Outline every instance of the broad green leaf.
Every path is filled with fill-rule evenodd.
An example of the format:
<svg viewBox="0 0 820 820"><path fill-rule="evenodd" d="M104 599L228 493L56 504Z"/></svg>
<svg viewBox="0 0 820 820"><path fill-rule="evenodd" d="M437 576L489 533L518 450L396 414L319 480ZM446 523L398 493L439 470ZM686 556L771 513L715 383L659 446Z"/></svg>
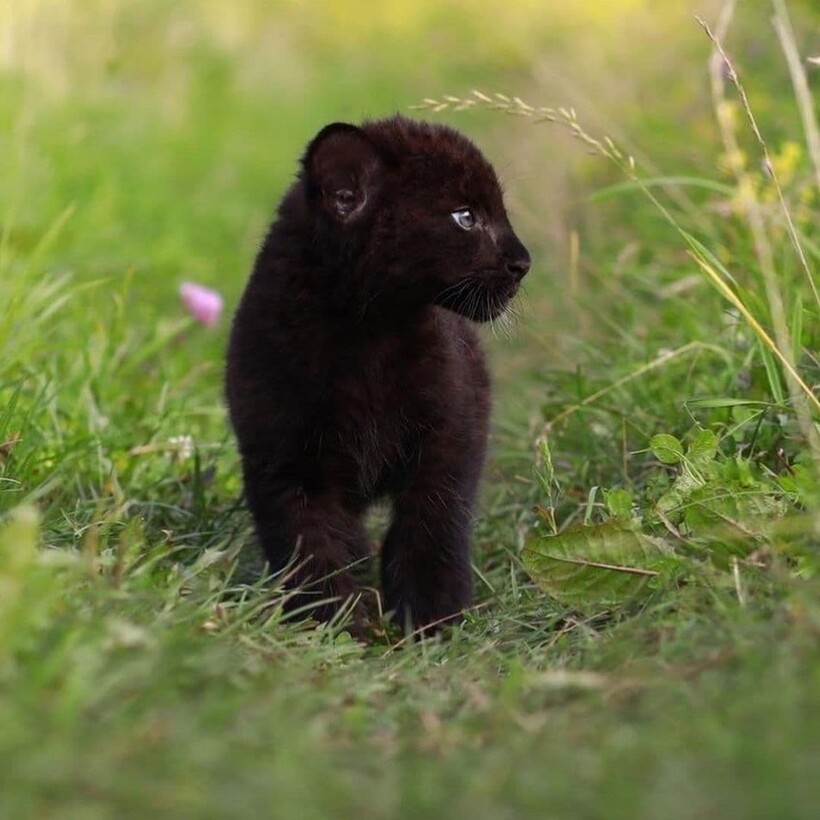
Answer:
<svg viewBox="0 0 820 820"><path fill-rule="evenodd" d="M604 498L609 512L612 517L620 519L629 520L632 518L632 507L633 501L632 494L628 491L624 489L606 490L603 491Z"/></svg>
<svg viewBox="0 0 820 820"><path fill-rule="evenodd" d="M622 521L613 520L602 524L587 526L580 525L559 534L532 541L525 549L522 558L526 569L541 588L562 603L585 613L615 608L647 597L659 583L668 580L675 562L661 540L644 534Z"/></svg>
<svg viewBox="0 0 820 820"><path fill-rule="evenodd" d="M696 468L702 468L714 459L718 449L719 441L714 432L708 429L702 429L697 431L687 449L686 460L689 464Z"/></svg>
<svg viewBox="0 0 820 820"><path fill-rule="evenodd" d="M757 539L765 536L774 520L782 518L788 512L785 500L758 486L751 491L740 482L725 482L718 488L708 485L699 488L690 495L684 513L684 519L688 527L695 533L701 532L705 527L719 527L725 531L723 541L739 541L742 547L741 553L749 553L761 545Z"/></svg>
<svg viewBox="0 0 820 820"><path fill-rule="evenodd" d="M684 451L681 442L671 434L655 434L650 441L650 448L657 459L666 464L677 464L682 460Z"/></svg>
<svg viewBox="0 0 820 820"><path fill-rule="evenodd" d="M694 491L703 486L705 482L700 476L685 465L679 476L675 480L672 485L657 501L655 507L658 512L668 517L672 514L678 512Z"/></svg>

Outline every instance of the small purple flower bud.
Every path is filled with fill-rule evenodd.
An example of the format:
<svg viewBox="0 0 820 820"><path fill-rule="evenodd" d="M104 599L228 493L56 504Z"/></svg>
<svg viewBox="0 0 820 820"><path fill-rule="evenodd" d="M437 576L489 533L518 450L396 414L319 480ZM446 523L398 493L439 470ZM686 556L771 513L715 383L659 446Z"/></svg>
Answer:
<svg viewBox="0 0 820 820"><path fill-rule="evenodd" d="M217 291L196 283L186 282L180 285L179 292L181 300L189 312L195 319L203 324L211 326L217 323L221 315L223 307L223 298Z"/></svg>

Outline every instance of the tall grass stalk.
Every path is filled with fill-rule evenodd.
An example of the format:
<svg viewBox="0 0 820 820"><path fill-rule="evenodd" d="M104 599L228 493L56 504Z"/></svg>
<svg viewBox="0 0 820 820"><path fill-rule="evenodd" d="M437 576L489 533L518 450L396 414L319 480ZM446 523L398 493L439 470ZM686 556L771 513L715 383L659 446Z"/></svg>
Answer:
<svg viewBox="0 0 820 820"><path fill-rule="evenodd" d="M806 142L813 166L817 185L820 192L820 131L810 90L808 85L804 64L801 60L794 33L784 0L772 0L775 13L773 24L781 45L788 67L805 134Z"/></svg>
<svg viewBox="0 0 820 820"><path fill-rule="evenodd" d="M774 254L763 213L745 169L738 163L732 164L737 188L743 193L747 219L765 291L774 334L774 340L748 306L748 300L736 279L710 250L684 228L671 211L655 193L651 182L639 175L634 157L624 154L608 136L599 139L588 134L578 121L574 108L532 106L519 97L497 93L490 96L475 89L469 97L445 96L440 100L428 98L416 107L437 112L447 110L460 111L481 107L531 119L536 123L555 122L564 126L592 152L608 159L643 193L684 241L698 267L720 294L738 310L763 347L774 355L782 367L799 428L816 465L820 465L820 436L814 414L820 415L820 401L799 373L794 353L796 345L788 326L782 292L783 284L774 263ZM710 74L719 126L727 153L737 158L739 149L725 102L723 71L724 67L737 90L774 185L790 239L816 303L820 306L820 297L788 207L767 146L753 113L744 89L718 37L705 22L697 18L711 40L715 50L710 63ZM734 8L734 1L724 5L719 32L728 29ZM594 402L598 394L587 398L581 406Z"/></svg>
<svg viewBox="0 0 820 820"><path fill-rule="evenodd" d="M802 434L810 445L816 460L820 461L820 436L810 411L807 399L820 409L820 403L797 374L793 351L795 346L788 326L781 287L774 260L774 253L767 231L763 210L745 165L740 160L741 154L725 95L726 75L736 89L749 123L763 155L764 166L774 186L791 241L816 303L820 308L820 296L785 199L780 181L766 142L759 127L744 87L733 64L722 45L722 39L730 26L735 6L734 0L730 0L724 7L716 34L703 19L697 18L713 45L713 51L709 66L712 94L716 116L721 135L738 188L743 194L744 213L752 238L765 291L777 346L772 346L758 327L752 326L761 341L775 353L784 366L790 396ZM724 295L730 289L722 282Z"/></svg>

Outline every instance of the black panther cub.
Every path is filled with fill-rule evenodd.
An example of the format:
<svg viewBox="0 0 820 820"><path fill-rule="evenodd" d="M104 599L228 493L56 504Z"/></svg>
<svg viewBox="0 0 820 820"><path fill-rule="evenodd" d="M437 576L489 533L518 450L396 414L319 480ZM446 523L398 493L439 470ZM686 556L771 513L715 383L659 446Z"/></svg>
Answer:
<svg viewBox="0 0 820 820"><path fill-rule="evenodd" d="M227 400L242 459L245 491L264 553L273 571L294 562L289 584L303 591L290 602L293 607L313 603L312 614L327 620L356 589L347 567L371 553L361 520L369 503L384 496L392 500L394 516L380 553L384 605L404 625L428 632L457 617L471 602L471 519L486 449L491 396L484 355L473 324L501 315L530 266L530 256L510 226L494 170L469 139L448 127L397 117L355 125L336 123L323 128L305 150L298 179L286 194L260 251L233 323L227 359Z"/></svg>

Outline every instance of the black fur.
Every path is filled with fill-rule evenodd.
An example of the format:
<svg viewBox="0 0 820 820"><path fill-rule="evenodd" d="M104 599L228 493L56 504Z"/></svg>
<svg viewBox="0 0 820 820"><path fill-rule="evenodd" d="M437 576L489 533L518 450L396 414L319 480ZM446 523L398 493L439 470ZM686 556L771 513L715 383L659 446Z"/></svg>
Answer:
<svg viewBox="0 0 820 820"><path fill-rule="evenodd" d="M472 324L501 314L531 264L528 253L510 226L494 170L468 138L446 127L396 117L355 126L337 123L324 128L306 148L299 177L284 198L263 245L234 320L227 359L227 400L242 459L245 491L265 555L274 571L295 561L291 584L305 590L294 605L315 599L314 615L326 620L356 588L347 566L371 553L361 520L369 503L387 495L393 502L393 519L380 553L384 605L403 623L430 631L459 615L471 602L471 519L485 455L490 407L490 383L481 346ZM477 223L470 229L458 226L451 212L469 207Z"/></svg>

